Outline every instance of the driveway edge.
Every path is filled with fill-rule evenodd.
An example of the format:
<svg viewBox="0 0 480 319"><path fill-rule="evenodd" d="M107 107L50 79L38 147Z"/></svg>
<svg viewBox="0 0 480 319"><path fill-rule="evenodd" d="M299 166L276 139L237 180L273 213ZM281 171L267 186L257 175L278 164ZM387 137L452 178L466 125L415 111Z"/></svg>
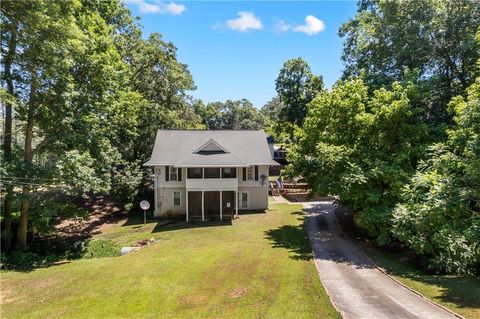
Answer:
<svg viewBox="0 0 480 319"><path fill-rule="evenodd" d="M382 268L377 265L364 251L357 246L343 230L337 219L334 213L334 218L335 222L339 227L344 235L344 237L353 247L370 261L376 268L393 281L421 297L430 303L446 311L460 319L467 319L444 306L439 304L425 296L419 292L408 286L402 283L393 277L387 272Z"/></svg>

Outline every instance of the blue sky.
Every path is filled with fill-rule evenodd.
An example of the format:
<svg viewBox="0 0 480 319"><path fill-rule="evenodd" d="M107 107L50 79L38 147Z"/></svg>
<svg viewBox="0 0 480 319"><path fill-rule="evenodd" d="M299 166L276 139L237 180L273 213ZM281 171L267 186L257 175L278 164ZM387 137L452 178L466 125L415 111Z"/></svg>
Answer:
<svg viewBox="0 0 480 319"><path fill-rule="evenodd" d="M190 94L207 102L246 98L259 108L276 95L274 82L284 62L290 58L301 57L307 61L315 74L323 75L326 86L330 87L340 76L344 66L341 60L342 42L338 35L338 28L356 13L356 1L279 2L269 1L242 2L224 1L179 1L175 2L155 0L126 0L127 4L134 16L140 16L145 37L154 32L162 33L165 40L173 42L178 49L178 60L188 65L198 89Z"/></svg>

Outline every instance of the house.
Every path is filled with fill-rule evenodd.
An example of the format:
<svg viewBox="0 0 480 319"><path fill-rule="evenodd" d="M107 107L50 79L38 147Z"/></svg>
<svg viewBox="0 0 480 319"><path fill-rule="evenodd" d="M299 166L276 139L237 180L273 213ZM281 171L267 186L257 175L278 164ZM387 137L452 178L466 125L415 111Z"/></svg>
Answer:
<svg viewBox="0 0 480 319"><path fill-rule="evenodd" d="M183 215L187 221L194 219L229 218L237 216L239 210L263 210L268 208L268 178L269 166L279 164L272 159L267 140L267 136L263 130L158 130L151 158L144 165L154 167L154 177L155 197L154 216Z"/></svg>

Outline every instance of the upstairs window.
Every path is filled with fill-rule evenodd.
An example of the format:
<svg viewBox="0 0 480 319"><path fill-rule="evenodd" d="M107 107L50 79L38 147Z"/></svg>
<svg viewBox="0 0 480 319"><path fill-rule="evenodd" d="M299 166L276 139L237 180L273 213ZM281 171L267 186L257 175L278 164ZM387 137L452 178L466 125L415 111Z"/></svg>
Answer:
<svg viewBox="0 0 480 319"><path fill-rule="evenodd" d="M254 179L254 166L249 166L247 169L247 180L249 181L253 181Z"/></svg>
<svg viewBox="0 0 480 319"><path fill-rule="evenodd" d="M181 168L176 168L172 166L166 166L165 169L165 180L168 181L181 181L182 179L182 173Z"/></svg>
<svg viewBox="0 0 480 319"><path fill-rule="evenodd" d="M170 176L169 177L170 181L177 181L178 179L178 168L170 167L169 172Z"/></svg>

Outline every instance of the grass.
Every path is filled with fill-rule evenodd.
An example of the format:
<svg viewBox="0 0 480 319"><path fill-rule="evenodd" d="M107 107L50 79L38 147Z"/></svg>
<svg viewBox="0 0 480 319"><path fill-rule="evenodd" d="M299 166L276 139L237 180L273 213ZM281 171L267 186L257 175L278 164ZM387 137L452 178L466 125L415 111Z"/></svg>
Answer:
<svg viewBox="0 0 480 319"><path fill-rule="evenodd" d="M341 318L331 304L321 284L313 262L310 247L303 228L303 216L300 205L273 204L267 213L240 215L240 219L230 222L214 222L193 224L179 223L162 227L153 222L143 225L138 218L131 219L124 225L115 225L104 229L102 233L95 236L93 240L114 242L119 246L130 245L140 240L154 238L156 242L138 251L119 257L110 257L75 260L69 263L25 272L1 272L1 287L2 295L1 318L90 318L94 317L111 318L334 318Z"/></svg>
<svg viewBox="0 0 480 319"><path fill-rule="evenodd" d="M405 285L424 295L424 296L461 315L467 318L477 319L480 318L480 277L474 277L450 276L445 276L425 274L408 263L401 261L401 257L395 254L381 251L360 245L370 258L378 265L387 271L393 277Z"/></svg>

